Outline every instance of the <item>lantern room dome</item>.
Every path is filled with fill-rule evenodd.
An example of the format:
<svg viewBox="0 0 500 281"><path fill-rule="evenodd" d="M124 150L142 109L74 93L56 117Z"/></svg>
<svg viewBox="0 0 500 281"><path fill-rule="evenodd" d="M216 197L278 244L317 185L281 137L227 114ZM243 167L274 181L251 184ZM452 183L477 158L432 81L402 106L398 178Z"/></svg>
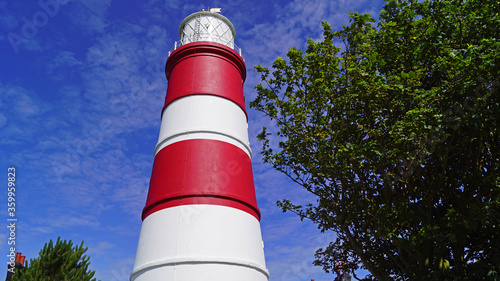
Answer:
<svg viewBox="0 0 500 281"><path fill-rule="evenodd" d="M225 17L215 12L207 11L200 11L192 14L186 17L182 22L179 28L179 34L181 45L199 41L208 41L222 44L234 49L235 30L233 24Z"/></svg>

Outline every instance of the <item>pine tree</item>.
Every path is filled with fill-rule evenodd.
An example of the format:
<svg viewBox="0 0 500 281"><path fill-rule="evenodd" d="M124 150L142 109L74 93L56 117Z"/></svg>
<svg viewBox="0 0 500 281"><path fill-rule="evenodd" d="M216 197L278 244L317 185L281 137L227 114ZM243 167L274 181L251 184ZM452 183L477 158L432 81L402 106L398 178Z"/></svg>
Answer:
<svg viewBox="0 0 500 281"><path fill-rule="evenodd" d="M96 272L88 269L90 262L90 257L83 254L87 251L88 247L83 247L83 242L79 245L74 246L72 240L61 240L59 236L55 244L51 240L45 244L43 248L39 253L39 257L26 262L25 268L20 274L18 273L13 276L12 281L20 280L25 281L97 281L93 277Z"/></svg>

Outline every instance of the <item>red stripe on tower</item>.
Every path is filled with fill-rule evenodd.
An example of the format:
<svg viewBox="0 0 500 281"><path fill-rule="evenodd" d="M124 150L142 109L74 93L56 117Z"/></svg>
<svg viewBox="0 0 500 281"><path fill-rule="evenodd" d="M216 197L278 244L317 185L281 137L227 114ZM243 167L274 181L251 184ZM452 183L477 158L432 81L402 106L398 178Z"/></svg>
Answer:
<svg viewBox="0 0 500 281"><path fill-rule="evenodd" d="M218 96L229 99L235 103L246 113L245 107L245 103L242 86L246 77L246 67L242 58L232 49L219 43L207 42L197 42L184 45L171 54L166 64L165 71L169 84L166 95L164 109L173 101L180 98L191 95L197 95L201 94ZM211 71L206 71L200 72L199 69L208 69Z"/></svg>
<svg viewBox="0 0 500 281"><path fill-rule="evenodd" d="M174 143L159 151L155 159L146 206L143 212L143 219L155 211L170 207L188 204L212 204L233 207L249 213L260 221L260 212L257 207L251 163L247 154L239 148L233 145L222 141L201 139L194 139Z"/></svg>

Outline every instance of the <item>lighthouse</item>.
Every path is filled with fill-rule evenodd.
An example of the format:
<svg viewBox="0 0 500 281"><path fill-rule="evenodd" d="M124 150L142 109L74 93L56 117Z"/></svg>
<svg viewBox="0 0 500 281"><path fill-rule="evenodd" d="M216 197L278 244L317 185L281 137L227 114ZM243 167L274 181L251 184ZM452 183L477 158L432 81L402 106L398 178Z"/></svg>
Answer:
<svg viewBox="0 0 500 281"><path fill-rule="evenodd" d="M176 42L166 62L165 72L168 83L164 106L161 113L161 125L146 203L142 213L142 223L134 267L130 277L130 281L191 281L206 280L229 281L268 281L269 275L265 262L260 225L261 214L257 206L251 161L252 152L249 145L247 115L242 87L246 77L246 67L240 51L234 43L235 29L230 21L213 9L190 14L182 22L179 29L180 41Z"/></svg>

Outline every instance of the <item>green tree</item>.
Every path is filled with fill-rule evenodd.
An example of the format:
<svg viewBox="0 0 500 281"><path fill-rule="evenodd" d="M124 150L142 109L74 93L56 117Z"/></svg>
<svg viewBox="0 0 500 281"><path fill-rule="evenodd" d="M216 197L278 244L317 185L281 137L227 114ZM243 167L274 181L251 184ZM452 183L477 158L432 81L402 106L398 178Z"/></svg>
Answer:
<svg viewBox="0 0 500 281"><path fill-rule="evenodd" d="M12 280L33 281L95 281L94 274L96 272L88 269L90 264L89 257L83 254L87 251L88 247L83 248L83 242L79 245L73 245L72 241L61 240L59 236L55 244L51 240L45 244L43 248L39 253L39 257L35 259L30 259L29 264L26 260L26 264L21 274L17 273L13 276Z"/></svg>
<svg viewBox="0 0 500 281"><path fill-rule="evenodd" d="M268 116L278 124L275 130L264 129L258 136L262 144L263 160L313 194L318 199L305 206L296 205L287 199L277 203L285 211L290 211L313 221L321 231L335 231L337 239L316 252L315 265L322 266L326 272L334 270L335 264L345 261L345 268L354 273L359 268L368 269L375 280L500 280L500 145L499 141L500 115L500 2L496 0L467 0L418 1L388 0L383 8L377 21L367 14L350 13L350 24L337 32L324 22L324 40L317 42L310 39L306 51L291 47L286 59L278 58L270 68L257 65L263 83L256 86L257 98L250 105Z"/></svg>

